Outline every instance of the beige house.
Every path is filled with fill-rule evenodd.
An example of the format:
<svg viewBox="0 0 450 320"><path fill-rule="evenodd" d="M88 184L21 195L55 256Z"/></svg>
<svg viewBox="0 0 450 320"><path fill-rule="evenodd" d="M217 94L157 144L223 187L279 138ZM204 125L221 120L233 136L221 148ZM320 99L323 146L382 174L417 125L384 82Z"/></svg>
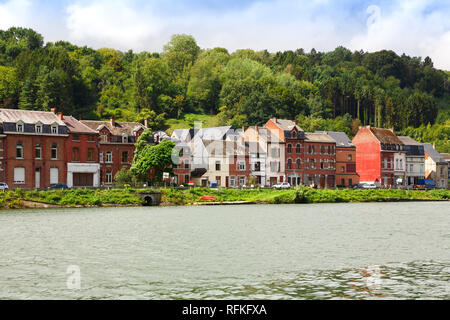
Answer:
<svg viewBox="0 0 450 320"><path fill-rule="evenodd" d="M434 181L436 188L448 189L448 163L444 158L435 148L432 144L428 143L423 143L424 148L425 152L425 175L426 179L431 179Z"/></svg>

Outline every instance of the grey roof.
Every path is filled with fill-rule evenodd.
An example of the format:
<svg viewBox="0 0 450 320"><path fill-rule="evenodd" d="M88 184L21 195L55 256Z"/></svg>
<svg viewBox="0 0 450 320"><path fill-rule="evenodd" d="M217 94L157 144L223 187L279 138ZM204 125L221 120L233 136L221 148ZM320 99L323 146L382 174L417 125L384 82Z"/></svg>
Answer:
<svg viewBox="0 0 450 320"><path fill-rule="evenodd" d="M332 138L336 143L336 146L339 147L344 147L351 148L355 147L355 146L347 135L346 133L342 132L319 131L314 132L316 133L320 133L325 134Z"/></svg>
<svg viewBox="0 0 450 320"><path fill-rule="evenodd" d="M428 143L422 143L422 144L424 147L426 153L431 157L434 162L439 163L447 163L444 157L436 150L432 144Z"/></svg>
<svg viewBox="0 0 450 320"><path fill-rule="evenodd" d="M335 140L328 135L324 133L306 133L306 140L314 142L319 142L332 143L336 143Z"/></svg>
<svg viewBox="0 0 450 320"><path fill-rule="evenodd" d="M52 112L38 111L22 110L14 109L0 109L0 122L5 122L16 123L21 120L23 122L27 124L35 124L40 122L45 125L50 125L56 123L61 126L65 126L65 124L56 114Z"/></svg>
<svg viewBox="0 0 450 320"><path fill-rule="evenodd" d="M422 145L410 137L408 136L398 136L398 137L403 144L408 145L415 145L417 146Z"/></svg>
<svg viewBox="0 0 450 320"><path fill-rule="evenodd" d="M79 121L75 118L71 116L64 116L63 119L64 122L71 133L93 134L97 134L97 132Z"/></svg>
<svg viewBox="0 0 450 320"><path fill-rule="evenodd" d="M279 119L272 119L273 122L281 129L285 131L289 131L296 127L298 131L303 131L295 122L291 120Z"/></svg>
<svg viewBox="0 0 450 320"><path fill-rule="evenodd" d="M133 136L135 132L141 129L144 130L146 129L141 123L137 122L124 122L114 121L114 127L110 121L102 121L84 120L80 120L81 123L96 131L100 131L104 126L110 131L112 135L121 136L125 134L129 136Z"/></svg>

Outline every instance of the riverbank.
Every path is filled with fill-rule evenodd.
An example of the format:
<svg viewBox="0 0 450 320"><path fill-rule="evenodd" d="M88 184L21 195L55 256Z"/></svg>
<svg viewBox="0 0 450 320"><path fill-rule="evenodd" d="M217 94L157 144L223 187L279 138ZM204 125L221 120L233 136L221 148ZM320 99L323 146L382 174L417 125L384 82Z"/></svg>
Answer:
<svg viewBox="0 0 450 320"><path fill-rule="evenodd" d="M162 206L174 206L236 204L282 204L305 203L338 203L361 202L389 202L412 201L450 201L450 190L438 190L424 191L414 190L380 189L373 190L353 189L322 190L303 187L298 187L287 190L259 189L221 189L195 188L183 190L171 188L158 190L162 193ZM87 189L53 190L40 191L34 190L27 191L18 189L14 191L8 191L0 193L0 208L6 209L25 208L47 208L121 206L143 206L143 200L140 193L150 191L146 189L101 189L95 190ZM215 198L217 201L203 201L201 197L206 195Z"/></svg>

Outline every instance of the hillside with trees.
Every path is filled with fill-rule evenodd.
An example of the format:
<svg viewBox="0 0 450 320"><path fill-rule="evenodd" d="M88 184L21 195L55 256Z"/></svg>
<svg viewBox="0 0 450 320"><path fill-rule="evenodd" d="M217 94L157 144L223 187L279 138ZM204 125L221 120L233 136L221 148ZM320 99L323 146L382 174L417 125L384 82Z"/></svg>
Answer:
<svg viewBox="0 0 450 320"><path fill-rule="evenodd" d="M164 129L169 120L182 118L187 114L216 115L217 124L237 127L263 124L271 117L295 119L306 130L340 130L353 135L361 124L392 128L402 132L414 134L416 138L438 143L441 152L450 152L450 76L448 72L436 69L430 58L410 57L385 50L376 52L351 51L343 47L327 52L297 50L272 53L245 49L230 53L225 48L201 49L190 35L174 35L164 47L162 52L123 52L108 48L95 50L87 47L80 47L64 41L45 43L43 37L33 29L11 28L0 32L0 107L34 110L49 110L53 106L63 113L83 119L106 119L113 116L118 120L139 121L148 117L153 130Z"/></svg>

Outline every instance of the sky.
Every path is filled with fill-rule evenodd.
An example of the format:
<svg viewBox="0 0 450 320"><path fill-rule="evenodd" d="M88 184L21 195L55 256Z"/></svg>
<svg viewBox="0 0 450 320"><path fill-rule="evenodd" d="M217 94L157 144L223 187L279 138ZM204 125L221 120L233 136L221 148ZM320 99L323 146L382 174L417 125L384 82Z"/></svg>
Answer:
<svg viewBox="0 0 450 320"><path fill-rule="evenodd" d="M398 54L425 57L430 56L437 68L450 70L450 1L446 0L358 0L176 0L28 0L0 0L0 29L18 26L32 28L43 35L46 41L66 40L78 45L85 45L95 48L109 47L121 50L160 52L173 34L192 34L201 48L225 47L231 52L238 49L268 50L272 52L302 48L309 52L313 47L319 51L329 51L341 45L353 50L375 51L385 49L393 50Z"/></svg>

